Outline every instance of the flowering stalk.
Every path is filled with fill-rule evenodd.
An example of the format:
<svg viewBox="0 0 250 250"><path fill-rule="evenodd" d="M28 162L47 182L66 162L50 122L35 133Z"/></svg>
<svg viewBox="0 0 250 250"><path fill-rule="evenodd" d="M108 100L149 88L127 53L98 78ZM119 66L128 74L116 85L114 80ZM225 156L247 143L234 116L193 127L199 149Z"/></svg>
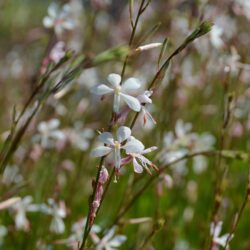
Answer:
<svg viewBox="0 0 250 250"><path fill-rule="evenodd" d="M145 0L142 0L137 14L135 22L132 26L132 32L129 41L129 47L131 47L132 43L133 43L139 19L142 14L146 9L147 8L150 1L149 0L145 6ZM89 208L86 224L84 231L82 243L79 249L79 250L83 250L84 249L87 238L91 230L92 225L90 223L91 208ZM104 163L105 155L101 157L99 165L95 182L96 182L96 184L94 188L92 199L90 203L90 204L93 203L93 198L94 200L97 190L97 184L99 180L100 174L100 170L101 172L103 161ZM129 55L127 55L124 62L121 75L120 84L121 85L122 84L122 80L125 73L126 66L128 61ZM113 126L113 122L117 119L115 119L116 115L113 111L112 113L109 125L108 131L111 131ZM111 179L110 177L107 187L109 187L110 181L111 183ZM101 205L103 200L102 198L100 205ZM133 23L131 20L131 24ZM104 192L106 193L106 189ZM99 211L98 209L97 212Z"/></svg>
<svg viewBox="0 0 250 250"><path fill-rule="evenodd" d="M210 31L212 25L208 22L203 22L203 23L199 25L197 29L190 35L186 38L184 42L170 55L162 66L158 71L152 81L147 90L151 90L161 75L161 80L163 77L163 75L167 68L168 68L169 64L173 57L180 53L182 50L186 48L186 46L197 38L205 34ZM91 229L90 218L90 213L91 209L89 209L89 211L85 229L82 243L80 249L81 250L84 248L87 237ZM96 179L96 183L98 183L98 180L100 175L99 173L101 170L102 165L105 158L105 156L103 156L100 161L100 162ZM121 83L119 84L122 84L122 78L125 72L126 65L128 58L129 57L126 57L123 68L121 76ZM132 129L138 117L139 113L136 113L130 127ZM97 185L95 185L91 203L89 204L92 204L96 193L97 187ZM111 124L114 119L114 114L113 112L111 119ZM140 7L143 8L143 5L144 1L142 1L142 3ZM111 126L110 124L109 131L112 129L112 124ZM134 33L132 33L131 37L134 37ZM140 10L137 15L140 16ZM131 43L131 38L130 40L130 45ZM109 182L108 185L106 186L109 186ZM101 202L103 201L102 199Z"/></svg>

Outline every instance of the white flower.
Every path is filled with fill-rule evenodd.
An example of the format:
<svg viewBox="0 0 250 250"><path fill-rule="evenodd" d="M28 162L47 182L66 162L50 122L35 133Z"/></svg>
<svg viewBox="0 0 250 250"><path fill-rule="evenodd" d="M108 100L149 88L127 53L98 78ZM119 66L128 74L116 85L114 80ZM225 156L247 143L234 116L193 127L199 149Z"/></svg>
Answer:
<svg viewBox="0 0 250 250"><path fill-rule="evenodd" d="M102 239L100 239L97 237L93 238L94 242L96 245L95 249L98 250L112 250L119 249L120 246L126 241L127 237L123 235L115 235L115 227L112 227Z"/></svg>
<svg viewBox="0 0 250 250"><path fill-rule="evenodd" d="M119 169L121 164L121 154L120 150L125 148L127 143L124 146L123 143L131 136L131 132L130 128L123 126L122 126L117 130L116 137L117 139L115 140L110 132L104 132L100 134L98 138L100 142L104 143L106 146L100 146L91 151L91 156L94 157L100 157L105 156L111 153L111 151L114 155L115 168Z"/></svg>
<svg viewBox="0 0 250 250"><path fill-rule="evenodd" d="M156 122L155 120L150 113L146 108L145 105L148 104L152 104L152 99L150 98L153 93L153 91L148 91L148 90L146 91L142 94L137 97L137 98L140 102L142 104L141 109L141 111L143 119L143 124L145 125L148 119L154 124L156 124Z"/></svg>
<svg viewBox="0 0 250 250"><path fill-rule="evenodd" d="M76 147L83 151L86 151L89 147L89 141L94 135L94 133L92 129L88 128L84 128L81 122L77 122L74 124L74 128L67 131L66 130L66 134L70 142Z"/></svg>
<svg viewBox="0 0 250 250"><path fill-rule="evenodd" d="M39 134L35 135L33 139L36 141L40 140L43 148L50 148L54 146L54 141L64 140L65 136L63 132L58 129L60 122L58 119L51 119L50 121L46 122L42 121L44 122L39 123L38 128Z"/></svg>
<svg viewBox="0 0 250 250"><path fill-rule="evenodd" d="M48 10L48 16L46 16L43 20L43 25L47 28L52 28L54 27L55 32L59 37L63 32L65 30L71 30L75 27L75 23L73 19L72 21L71 15L72 10L70 6L70 5L67 4L63 5L62 9L60 10L59 6L57 4L53 3L49 5Z"/></svg>
<svg viewBox="0 0 250 250"><path fill-rule="evenodd" d="M223 223L224 222L220 221L216 223L211 223L210 228L210 233L213 239L213 243L220 246L225 247L226 245L227 240L229 240L230 241L233 237L233 235L229 236L231 235L228 233L221 236L219 236L221 232ZM227 238L230 237L229 239Z"/></svg>
<svg viewBox="0 0 250 250"><path fill-rule="evenodd" d="M107 79L108 81L111 85L111 87L108 86L103 84L97 86L93 88L91 92L97 95L114 94L113 109L114 112L117 113L119 112L120 100L124 100L129 107L131 109L137 112L139 112L141 108L140 102L136 98L132 96L127 94L128 91L132 91L138 89L141 85L138 79L134 78L131 78L127 79L121 86L121 76L117 74L112 73L111 75L110 73Z"/></svg>
<svg viewBox="0 0 250 250"><path fill-rule="evenodd" d="M43 212L52 216L52 220L50 226L50 231L55 233L60 234L64 232L65 228L64 222L63 219L64 218L66 217L66 208L64 202L60 202L59 205L52 199L48 199L48 202L49 206L45 204L42 205L41 210Z"/></svg>
<svg viewBox="0 0 250 250"><path fill-rule="evenodd" d="M147 149L145 149L144 145L138 140L133 137L131 137L131 138L126 144L124 147L125 151L126 149L126 154L132 157L132 159L134 170L137 173L142 173L144 168L150 173L148 166L156 168L154 164L143 155L151 152L157 149L158 148L154 146Z"/></svg>
<svg viewBox="0 0 250 250"><path fill-rule="evenodd" d="M11 208L14 211L15 215L15 224L17 229L19 230L21 229L27 231L29 228L29 222L26 216L26 212L35 212L39 211L40 206L35 204L32 204L32 200L33 200L31 196L26 196L21 200L15 203Z"/></svg>

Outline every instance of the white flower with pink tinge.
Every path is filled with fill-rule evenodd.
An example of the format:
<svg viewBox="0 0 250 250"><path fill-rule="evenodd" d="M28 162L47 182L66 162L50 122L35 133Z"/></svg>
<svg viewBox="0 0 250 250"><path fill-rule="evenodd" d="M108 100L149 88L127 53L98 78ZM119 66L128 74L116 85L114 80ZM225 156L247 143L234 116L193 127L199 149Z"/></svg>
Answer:
<svg viewBox="0 0 250 250"><path fill-rule="evenodd" d="M43 19L43 23L44 27L49 28L54 28L56 35L61 36L64 30L70 30L74 29L75 25L76 25L74 21L71 17L72 13L72 9L70 5L68 4L63 5L62 9L60 10L59 6L55 3L52 3L48 8L48 16L47 16Z"/></svg>
<svg viewBox="0 0 250 250"><path fill-rule="evenodd" d="M100 146L91 151L91 156L94 157L100 157L105 156L111 153L115 154L114 155L115 168L120 169L121 163L121 153L120 151L126 147L127 143L125 143L126 141L131 135L131 129L125 126L121 126L117 131L116 135L116 139L114 139L113 135L109 132L103 132L103 133L99 135L98 140L106 145L104 146ZM123 143L124 143L126 144L124 146Z"/></svg>
<svg viewBox="0 0 250 250"><path fill-rule="evenodd" d="M156 150L158 148L155 146L145 149L145 146L138 140L131 136L129 141L128 141L124 147L128 156L129 157L125 157L122 161L122 165L127 163L132 160L133 164L134 170L136 173L141 173L143 172L143 168L149 173L151 174L149 167L151 167L157 170L157 167L148 159L143 155L146 154Z"/></svg>
<svg viewBox="0 0 250 250"><path fill-rule="evenodd" d="M127 92L133 91L140 88L141 85L138 79L134 78L128 78L121 86L121 76L118 74L111 73L113 74L109 74L107 79L111 86L110 87L104 84L99 85L92 88L91 92L97 95L99 95L114 94L113 109L114 112L117 113L119 112L120 103L121 99L126 102L130 109L135 110L133 111L139 112L141 109L141 105L137 98L127 94Z"/></svg>

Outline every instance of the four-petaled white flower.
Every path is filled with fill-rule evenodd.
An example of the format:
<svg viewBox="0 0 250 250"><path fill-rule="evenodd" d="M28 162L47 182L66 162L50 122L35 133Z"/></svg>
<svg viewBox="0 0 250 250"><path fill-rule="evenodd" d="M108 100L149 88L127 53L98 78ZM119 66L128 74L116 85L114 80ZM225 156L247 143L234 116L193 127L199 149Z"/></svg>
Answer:
<svg viewBox="0 0 250 250"><path fill-rule="evenodd" d="M138 79L134 78L131 78L127 79L121 86L121 76L117 74L111 73L113 74L109 74L107 79L108 81L111 85L111 87L108 86L104 84L99 85L92 88L91 92L97 95L114 94L113 109L114 112L117 113L119 112L120 101L121 99L125 101L129 108L137 112L139 112L141 108L141 105L137 98L127 94L127 92L132 91L138 89L141 85Z"/></svg>
<svg viewBox="0 0 250 250"><path fill-rule="evenodd" d="M221 232L223 223L224 222L220 221L216 223L211 223L210 230L210 235L212 236L213 244L215 244L217 246L219 245L223 247L227 247L226 246L227 241L230 241L233 237L233 235L231 235L228 233L221 236L219 236Z"/></svg>
<svg viewBox="0 0 250 250"><path fill-rule="evenodd" d="M126 141L130 136L131 132L130 128L123 126L122 126L117 130L116 137L118 139L114 139L113 135L109 132L104 132L98 136L99 141L105 144L104 146L100 146L94 149L91 153L92 157L100 157L105 156L111 153L111 151L114 155L115 168L119 169L121 165L121 149L125 149L127 144ZM122 144L125 143L125 145Z"/></svg>
<svg viewBox="0 0 250 250"><path fill-rule="evenodd" d="M64 222L63 219L64 218L66 217L66 208L64 202L60 201L58 205L53 199L48 199L48 204L50 205L43 204L41 207L41 211L46 214L48 214L52 216L52 220L50 226L50 231L55 233L60 234L64 232L65 228Z"/></svg>
<svg viewBox="0 0 250 250"><path fill-rule="evenodd" d="M63 140L65 139L65 136L63 132L58 129L60 122L58 119L51 119L51 120L47 122L43 121L44 122L39 123L38 128L39 134L38 134L33 137L33 139L35 142L39 140L41 141L41 144L43 148L50 148L54 146L54 141Z"/></svg>
<svg viewBox="0 0 250 250"><path fill-rule="evenodd" d="M26 212L35 212L39 211L40 205L32 204L32 200L33 200L31 196L26 196L21 200L13 204L14 205L10 208L14 211L15 215L15 223L16 229L21 230L25 230L25 231L29 230L29 226L30 226L29 222L26 216Z"/></svg>
<svg viewBox="0 0 250 250"><path fill-rule="evenodd" d="M93 240L96 245L95 248L97 250L112 250L119 249L122 244L126 241L127 237L123 235L115 235L115 232L116 228L114 227L112 227L102 239L96 236L95 239L93 236Z"/></svg>
<svg viewBox="0 0 250 250"><path fill-rule="evenodd" d="M43 25L47 28L54 28L56 35L61 36L64 30L71 30L75 27L75 23L73 19L71 18L72 10L69 4L64 4L61 10L58 5L54 3L53 3L49 5L48 10L48 16L46 16L43 20Z"/></svg>
<svg viewBox="0 0 250 250"><path fill-rule="evenodd" d="M90 128L85 128L82 123L78 121L74 125L74 127L75 128L66 130L66 133L65 133L72 145L83 151L86 151L89 147L89 141L94 135L94 131Z"/></svg>
<svg viewBox="0 0 250 250"><path fill-rule="evenodd" d="M148 159L143 155L151 152L157 149L156 145L145 150L145 146L138 140L131 136L129 141L128 141L124 147L126 151L126 153L132 159L134 170L137 173L141 173L143 172L143 168L145 168L148 173L151 173L149 168L147 167L152 167L156 169L157 169L155 165ZM124 160L124 164L126 161L126 157ZM130 159L128 158L127 158L128 160Z"/></svg>

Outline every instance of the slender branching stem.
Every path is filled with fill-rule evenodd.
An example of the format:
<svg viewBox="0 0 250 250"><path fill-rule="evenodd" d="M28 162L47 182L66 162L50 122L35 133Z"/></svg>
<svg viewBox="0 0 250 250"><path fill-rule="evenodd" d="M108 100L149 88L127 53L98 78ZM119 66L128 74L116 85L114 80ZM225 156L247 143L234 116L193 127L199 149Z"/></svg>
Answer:
<svg viewBox="0 0 250 250"><path fill-rule="evenodd" d="M138 23L140 17L145 10L149 3L145 6L144 3L145 5L145 0L142 0L137 14L135 22L132 26L132 30L131 35L129 41L129 47L131 47L133 43L135 36ZM120 84L122 84L122 80L124 76L125 72L129 57L129 54L128 54L125 59L122 69L121 76L121 80Z"/></svg>
<svg viewBox="0 0 250 250"><path fill-rule="evenodd" d="M93 202L95 198L98 183L100 175L100 170L101 172L103 162L105 157L102 157L99 164L98 171L95 182L94 191L89 205L89 209L86 223L83 236L83 240L79 249L83 250L85 246L87 238L91 230L92 226L89 222L90 222L91 209L91 205ZM132 32L129 41L129 47L131 47L133 43L139 19L141 15L145 10L148 5L148 2L145 7L145 0L142 0L137 14L135 22L132 27ZM110 185L112 178L113 174L112 174L109 179L105 189L103 198L101 199L99 207L97 211L98 212L102 204L103 200ZM121 80L120 84L122 84L122 80L124 76L129 56L130 55L127 55L124 62L122 69L121 76ZM108 129L110 132L112 129L113 125L112 125L114 120L115 114L112 112L111 118Z"/></svg>

